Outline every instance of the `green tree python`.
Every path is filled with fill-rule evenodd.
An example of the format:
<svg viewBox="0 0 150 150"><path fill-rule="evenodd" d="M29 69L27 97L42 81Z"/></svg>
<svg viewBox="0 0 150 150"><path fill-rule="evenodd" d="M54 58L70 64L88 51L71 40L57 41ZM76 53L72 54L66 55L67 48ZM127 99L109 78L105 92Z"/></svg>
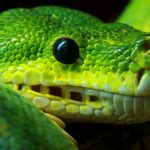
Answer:
<svg viewBox="0 0 150 150"><path fill-rule="evenodd" d="M0 82L7 85L32 102L38 108L49 114L59 117L64 120L86 122L113 123L117 124L140 123L149 121L150 115L150 91L150 70L149 72L150 63L149 46L150 34L138 30L124 24L119 23L105 24L96 18L82 12L65 8L52 6L50 7L39 7L31 9L25 9L21 8L8 10L0 14ZM16 97L12 100L7 97L11 106L17 105L16 110L20 111ZM2 102L1 109L5 111L5 106ZM24 101L20 100L20 105L26 105ZM2 114L1 120L5 125L5 120ZM36 108L31 108L27 113L32 114L31 110ZM8 114L8 123L12 116ZM0 91L3 95L5 89ZM24 125L22 130L27 130ZM15 93L10 93L13 97ZM10 108L7 108L9 113Z"/></svg>

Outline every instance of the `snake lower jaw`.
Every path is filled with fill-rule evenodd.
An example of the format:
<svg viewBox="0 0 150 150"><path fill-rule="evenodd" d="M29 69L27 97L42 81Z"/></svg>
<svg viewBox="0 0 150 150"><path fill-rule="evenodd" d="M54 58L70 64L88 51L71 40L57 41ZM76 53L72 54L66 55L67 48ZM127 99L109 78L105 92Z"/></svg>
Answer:
<svg viewBox="0 0 150 150"><path fill-rule="evenodd" d="M114 123L127 123L146 122L150 117L150 113L149 109L150 105L150 96L129 96L118 94L110 93L102 91L80 87L66 86L48 86L38 85L34 86L18 85L14 85L15 89L20 91L21 94L31 100L37 107L45 112L56 116L68 121L78 121L83 122L87 121L91 122Z"/></svg>

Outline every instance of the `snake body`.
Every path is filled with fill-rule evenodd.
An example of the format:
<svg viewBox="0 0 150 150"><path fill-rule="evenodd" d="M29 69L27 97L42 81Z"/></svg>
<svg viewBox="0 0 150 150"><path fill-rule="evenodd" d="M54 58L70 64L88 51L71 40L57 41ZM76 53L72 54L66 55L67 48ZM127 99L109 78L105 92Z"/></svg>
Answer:
<svg viewBox="0 0 150 150"><path fill-rule="evenodd" d="M148 43L150 38L150 34L142 32L124 24L119 23L105 24L100 21L96 18L82 12L66 8L51 6L47 7L39 7L31 9L25 9L21 8L8 10L0 14L0 82L7 84L15 90L32 101L34 105L46 112L64 119L74 121L106 122L111 123L124 123L145 122L149 120L150 116L150 71L150 59ZM77 60L70 64L65 64L57 60L52 51L54 44L58 39L67 38L74 40L79 48L79 56Z"/></svg>
<svg viewBox="0 0 150 150"><path fill-rule="evenodd" d="M29 101L12 90L5 85L0 85L0 149L3 150L22 150L20 149L29 150L44 150L42 149L51 150L66 150L69 146L69 150L77 150L77 149L74 143L68 139L68 138L60 128L59 128L51 121L31 103Z"/></svg>
<svg viewBox="0 0 150 150"><path fill-rule="evenodd" d="M125 23L134 27L141 30L146 32L150 32L150 22L149 18L150 10L150 1L148 0L141 0L135 1L137 0L132 0L127 6L123 12L118 19L118 22Z"/></svg>

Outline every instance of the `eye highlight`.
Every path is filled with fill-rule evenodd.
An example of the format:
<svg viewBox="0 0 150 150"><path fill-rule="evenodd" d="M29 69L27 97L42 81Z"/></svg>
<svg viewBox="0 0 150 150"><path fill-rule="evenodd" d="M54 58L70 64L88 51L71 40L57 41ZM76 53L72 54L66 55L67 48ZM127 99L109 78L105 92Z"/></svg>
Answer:
<svg viewBox="0 0 150 150"><path fill-rule="evenodd" d="M57 39L53 45L53 54L58 61L64 64L71 64L75 62L76 62L76 61L79 57L79 48L76 42L72 39L65 37Z"/></svg>

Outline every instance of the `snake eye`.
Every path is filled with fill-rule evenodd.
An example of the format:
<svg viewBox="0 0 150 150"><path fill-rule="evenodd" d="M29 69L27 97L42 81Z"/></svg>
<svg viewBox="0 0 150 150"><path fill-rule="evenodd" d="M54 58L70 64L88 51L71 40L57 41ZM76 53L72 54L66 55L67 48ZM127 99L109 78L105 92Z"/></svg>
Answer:
<svg viewBox="0 0 150 150"><path fill-rule="evenodd" d="M76 42L73 40L69 38L64 37L62 38L57 39L53 45L53 53L56 59L62 63L66 64L70 64L75 62L79 57L79 48Z"/></svg>

